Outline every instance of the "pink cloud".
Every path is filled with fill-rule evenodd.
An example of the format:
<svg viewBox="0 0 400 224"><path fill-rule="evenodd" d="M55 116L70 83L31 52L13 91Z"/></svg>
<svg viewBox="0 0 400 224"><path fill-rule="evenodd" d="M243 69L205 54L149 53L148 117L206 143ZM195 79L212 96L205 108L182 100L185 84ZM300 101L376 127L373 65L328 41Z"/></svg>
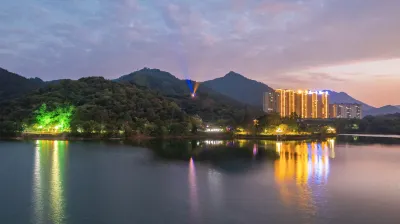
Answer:
<svg viewBox="0 0 400 224"><path fill-rule="evenodd" d="M289 2L291 3L286 2L276 1L270 2L272 1L267 1L259 4L255 9L255 11L262 14L267 13L275 15L277 14L284 13L290 11L298 11L303 10L306 8L305 7L295 2Z"/></svg>

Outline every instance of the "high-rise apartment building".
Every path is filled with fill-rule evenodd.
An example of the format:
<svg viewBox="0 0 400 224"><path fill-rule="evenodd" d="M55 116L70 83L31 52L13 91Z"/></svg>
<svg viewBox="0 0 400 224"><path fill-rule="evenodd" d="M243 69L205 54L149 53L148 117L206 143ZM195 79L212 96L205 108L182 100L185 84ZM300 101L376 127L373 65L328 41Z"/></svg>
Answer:
<svg viewBox="0 0 400 224"><path fill-rule="evenodd" d="M273 112L277 109L274 109L277 107L276 102L276 94L273 92L266 92L264 93L263 102L263 108L264 112L269 113Z"/></svg>
<svg viewBox="0 0 400 224"><path fill-rule="evenodd" d="M274 92L268 92L264 94L264 111L268 113L273 112L277 112L283 117L288 117L295 113L302 118L329 118L329 99L328 92L320 91L298 90L299 91L291 90L278 89Z"/></svg>
<svg viewBox="0 0 400 224"><path fill-rule="evenodd" d="M330 107L330 118L343 118L350 119L354 118L357 119L361 119L362 117L362 112L361 108L362 108L361 104L358 104L342 103L340 104L331 104Z"/></svg>

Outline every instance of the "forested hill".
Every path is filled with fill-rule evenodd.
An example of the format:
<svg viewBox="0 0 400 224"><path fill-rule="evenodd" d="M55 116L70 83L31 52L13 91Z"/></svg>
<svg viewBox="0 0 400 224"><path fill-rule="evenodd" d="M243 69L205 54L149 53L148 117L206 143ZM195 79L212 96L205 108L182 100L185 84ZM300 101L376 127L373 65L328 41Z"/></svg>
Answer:
<svg viewBox="0 0 400 224"><path fill-rule="evenodd" d="M156 69L145 68L123 76L115 81L122 82L128 82L133 83L137 85L146 87L150 89L161 93L162 95L170 97L175 97L190 96L190 95L195 87L195 82L190 80L182 80L177 78L171 74L167 72ZM204 100L212 99L212 100L221 104L227 104L236 107L244 107L246 104L238 101L225 95L220 93L205 85L200 84L197 90L196 95L202 95Z"/></svg>
<svg viewBox="0 0 400 224"><path fill-rule="evenodd" d="M171 96L175 96L190 95L190 91L188 87L184 81L177 78L168 72L162 71L158 69L153 69L146 68L139 70L123 76L115 80L119 82L128 82L133 83L137 85L142 86L149 88L154 91L157 91L164 95Z"/></svg>
<svg viewBox="0 0 400 224"><path fill-rule="evenodd" d="M194 100L190 96L191 92L190 88L194 88L195 82L191 81L181 80L169 73L158 69L153 69L145 68L121 77L114 81L123 82L127 82L146 87L152 90L156 91L174 101L186 112L191 115L198 115L205 121L218 123L226 125L231 124L229 125L241 124L251 122L254 118L263 114L261 107L247 105L220 93L205 85L200 84L198 88Z"/></svg>
<svg viewBox="0 0 400 224"><path fill-rule="evenodd" d="M29 79L24 77L8 71L4 69L0 68L0 102L6 100L20 96L26 93L39 88L40 87L44 85L44 83L41 79L37 78L33 78Z"/></svg>
<svg viewBox="0 0 400 224"><path fill-rule="evenodd" d="M232 71L225 75L225 76L204 82L203 85L207 86L212 89L220 93L230 97L240 102L245 102L251 105L262 107L263 103L263 99L264 93L270 91L274 91L269 86L263 83L252 80Z"/></svg>
<svg viewBox="0 0 400 224"><path fill-rule="evenodd" d="M0 132L19 131L25 126L32 126L37 121L34 116L35 112L41 105L46 104L49 111L55 110L59 107L67 105L71 105L75 108L70 123L70 128L72 132L94 133L107 133L111 135L122 131L126 134L136 134L134 133L153 135L170 134L181 134L188 130L189 121L186 113L181 110L177 104L147 89L139 88L131 84L125 84L113 82L100 77L88 77L76 81L68 80L63 80L58 83L49 85L23 97L3 103L0 108Z"/></svg>

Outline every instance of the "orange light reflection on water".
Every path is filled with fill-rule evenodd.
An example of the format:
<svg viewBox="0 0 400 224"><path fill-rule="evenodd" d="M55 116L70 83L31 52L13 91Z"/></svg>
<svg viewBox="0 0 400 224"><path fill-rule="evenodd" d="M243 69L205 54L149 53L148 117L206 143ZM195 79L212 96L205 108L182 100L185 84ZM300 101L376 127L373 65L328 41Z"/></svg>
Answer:
<svg viewBox="0 0 400 224"><path fill-rule="evenodd" d="M334 149L329 147L334 146L334 140L328 140L330 141L306 143L308 142L276 142L276 150L280 157L275 163L275 180L277 184L282 202L287 206L297 205L303 210L307 212L311 215L315 214L315 203L312 196L313 194L312 189L308 186L311 181L322 185L327 183L329 174L329 157L333 158L332 153L334 154ZM293 200L293 195L296 195L297 200Z"/></svg>

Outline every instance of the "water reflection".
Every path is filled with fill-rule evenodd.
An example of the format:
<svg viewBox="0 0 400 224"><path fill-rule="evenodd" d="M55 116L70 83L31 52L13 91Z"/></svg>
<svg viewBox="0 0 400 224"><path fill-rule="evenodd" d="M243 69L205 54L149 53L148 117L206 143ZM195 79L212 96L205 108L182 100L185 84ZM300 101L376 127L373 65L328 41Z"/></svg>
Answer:
<svg viewBox="0 0 400 224"><path fill-rule="evenodd" d="M258 146L259 145L255 144L253 146L253 156L256 156L258 151Z"/></svg>
<svg viewBox="0 0 400 224"><path fill-rule="evenodd" d="M209 145L223 145L224 143L224 141L218 140L206 140L205 139L204 144ZM197 142L199 143L201 142ZM197 144L199 145L201 144Z"/></svg>
<svg viewBox="0 0 400 224"><path fill-rule="evenodd" d="M313 198L313 191L310 187L311 183L319 186L327 184L329 173L329 159L335 157L334 146L335 142L334 138L323 142L276 142L276 150L280 157L279 159L275 161L275 180L277 184L282 202L287 206L295 205L310 215L315 214L316 204ZM297 200L293 200L294 196Z"/></svg>
<svg viewBox="0 0 400 224"><path fill-rule="evenodd" d="M36 223L44 223L44 213L43 215L44 208L45 202L44 204L43 193L44 191L42 181L42 175L41 173L43 172L41 168L41 153L40 140L36 141L36 142L34 158L35 162L34 163L33 184L33 188L34 218L36 221Z"/></svg>
<svg viewBox="0 0 400 224"><path fill-rule="evenodd" d="M350 135L346 135L342 136L338 136L338 142L340 143L344 143L354 145L368 145L372 144L387 145L393 145L398 146L400 143L400 137L396 136L398 137L387 135L379 136L373 135L370 137L368 137L361 135L354 136Z"/></svg>
<svg viewBox="0 0 400 224"><path fill-rule="evenodd" d="M196 220L198 212L198 202L197 187L197 183L195 165L193 159L194 158L190 158L189 165L189 177L188 175L189 183L190 201L190 205L192 217L195 221Z"/></svg>
<svg viewBox="0 0 400 224"><path fill-rule="evenodd" d="M214 209L219 209L221 206L222 199L223 193L224 193L222 184L223 182L221 173L214 169L210 168L209 170L208 168L208 176L207 174L208 180L208 185L210 192L212 196L211 197L214 207Z"/></svg>
<svg viewBox="0 0 400 224"><path fill-rule="evenodd" d="M35 150L35 159L33 171L33 196L34 216L33 214L34 223L46 223L49 221L52 223L63 223L65 218L65 159L66 151L68 147L68 141L57 141L37 140Z"/></svg>

